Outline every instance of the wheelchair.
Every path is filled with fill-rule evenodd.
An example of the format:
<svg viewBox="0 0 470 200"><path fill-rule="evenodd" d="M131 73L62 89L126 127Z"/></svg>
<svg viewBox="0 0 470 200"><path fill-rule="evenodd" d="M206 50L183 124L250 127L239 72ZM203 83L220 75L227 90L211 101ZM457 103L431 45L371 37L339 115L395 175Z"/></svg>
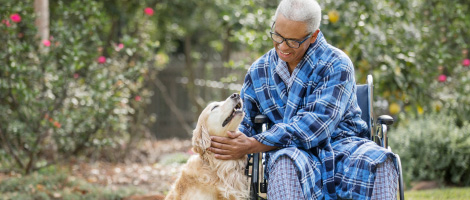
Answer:
<svg viewBox="0 0 470 200"><path fill-rule="evenodd" d="M380 115L375 122L373 111L373 80L372 75L367 75L367 84L361 84L356 86L357 91L356 92L357 100L358 104L362 111L362 115L361 117L368 125L370 133L369 139L373 141L378 145L390 150L392 149L388 145L387 127L395 122L392 117L387 115ZM268 183L263 170L267 167L267 162L265 162L265 152L260 153L256 153L248 155L248 163L244 173L251 179L250 184L250 200L264 200L267 192L267 187ZM395 166L398 173L398 190L399 194L397 196L400 200L404 200L404 190L403 177L400 158L399 155L395 154L396 158ZM254 120L255 125L258 127L257 132L265 132L268 128L269 119L264 115L257 115Z"/></svg>

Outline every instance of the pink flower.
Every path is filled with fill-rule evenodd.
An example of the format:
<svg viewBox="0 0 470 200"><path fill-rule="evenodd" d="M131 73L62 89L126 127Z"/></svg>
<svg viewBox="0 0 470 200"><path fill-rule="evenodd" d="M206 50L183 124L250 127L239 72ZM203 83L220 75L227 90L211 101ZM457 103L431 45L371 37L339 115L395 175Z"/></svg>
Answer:
<svg viewBox="0 0 470 200"><path fill-rule="evenodd" d="M98 59L98 63L102 64L106 62L106 57L104 56L100 56Z"/></svg>
<svg viewBox="0 0 470 200"><path fill-rule="evenodd" d="M79 74L78 73L74 73L73 76L75 79L79 78Z"/></svg>
<svg viewBox="0 0 470 200"><path fill-rule="evenodd" d="M468 59L464 59L462 62L462 65L466 67L470 66L470 59L466 58Z"/></svg>
<svg viewBox="0 0 470 200"><path fill-rule="evenodd" d="M10 17L10 18L13 22L17 23L21 22L21 16L20 15L15 13L16 14L12 14Z"/></svg>
<svg viewBox="0 0 470 200"><path fill-rule="evenodd" d="M443 74L442 74L438 76L438 81L441 82L445 82L447 78L447 76Z"/></svg>
<svg viewBox="0 0 470 200"><path fill-rule="evenodd" d="M115 51L119 51L124 48L124 45L121 43L120 43L115 47Z"/></svg>
<svg viewBox="0 0 470 200"><path fill-rule="evenodd" d="M51 44L52 43L48 40L43 40L42 42L44 46L49 47Z"/></svg>
<svg viewBox="0 0 470 200"><path fill-rule="evenodd" d="M4 24L8 27L10 27L10 23L9 20L3 19L2 22Z"/></svg>
<svg viewBox="0 0 470 200"><path fill-rule="evenodd" d="M141 96L135 96L135 101L141 101Z"/></svg>
<svg viewBox="0 0 470 200"><path fill-rule="evenodd" d="M145 14L149 16L152 16L154 14L154 10L152 8L148 7L144 9Z"/></svg>

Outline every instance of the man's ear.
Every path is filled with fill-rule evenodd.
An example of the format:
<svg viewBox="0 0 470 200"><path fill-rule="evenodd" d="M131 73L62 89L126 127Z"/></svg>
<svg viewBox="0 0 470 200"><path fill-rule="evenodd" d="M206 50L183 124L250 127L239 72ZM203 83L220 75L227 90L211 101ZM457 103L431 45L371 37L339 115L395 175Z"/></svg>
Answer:
<svg viewBox="0 0 470 200"><path fill-rule="evenodd" d="M199 125L199 123L196 128L193 132L192 143L193 147L193 151L200 154L201 155L205 152L208 147L210 147L211 142L208 131L207 130L203 125Z"/></svg>
<svg viewBox="0 0 470 200"><path fill-rule="evenodd" d="M312 35L310 39L310 43L313 44L315 42L320 31L318 28Z"/></svg>

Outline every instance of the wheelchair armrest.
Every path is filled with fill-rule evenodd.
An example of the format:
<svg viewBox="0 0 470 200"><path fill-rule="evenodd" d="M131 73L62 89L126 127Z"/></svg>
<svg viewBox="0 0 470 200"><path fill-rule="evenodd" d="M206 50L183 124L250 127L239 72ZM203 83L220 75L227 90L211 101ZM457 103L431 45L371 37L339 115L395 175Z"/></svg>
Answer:
<svg viewBox="0 0 470 200"><path fill-rule="evenodd" d="M394 119L391 116L387 115L382 115L378 117L377 122L378 123L380 124L391 125L394 123Z"/></svg>
<svg viewBox="0 0 470 200"><path fill-rule="evenodd" d="M266 115L258 114L260 115L256 115L255 118L254 123L256 124L260 124L267 123L269 120L267 116Z"/></svg>

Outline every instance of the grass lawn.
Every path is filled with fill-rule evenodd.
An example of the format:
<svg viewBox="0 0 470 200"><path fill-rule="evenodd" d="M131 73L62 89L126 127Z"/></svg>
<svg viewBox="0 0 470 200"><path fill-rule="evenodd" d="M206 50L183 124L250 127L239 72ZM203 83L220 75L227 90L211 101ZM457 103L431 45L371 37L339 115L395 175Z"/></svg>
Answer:
<svg viewBox="0 0 470 200"><path fill-rule="evenodd" d="M430 190L412 191L406 191L405 194L405 199L410 200L466 200L470 199L470 187L466 187L462 188L452 188L434 189Z"/></svg>
<svg viewBox="0 0 470 200"><path fill-rule="evenodd" d="M106 200L118 200L131 195L141 193L138 187L116 188L110 188L95 184L88 183L86 180L72 176L64 170L57 170L57 168L51 168L55 171L39 172L35 172L29 175L25 176L12 177L5 179L0 181L0 200L48 200L52 199L89 200L99 199Z"/></svg>

